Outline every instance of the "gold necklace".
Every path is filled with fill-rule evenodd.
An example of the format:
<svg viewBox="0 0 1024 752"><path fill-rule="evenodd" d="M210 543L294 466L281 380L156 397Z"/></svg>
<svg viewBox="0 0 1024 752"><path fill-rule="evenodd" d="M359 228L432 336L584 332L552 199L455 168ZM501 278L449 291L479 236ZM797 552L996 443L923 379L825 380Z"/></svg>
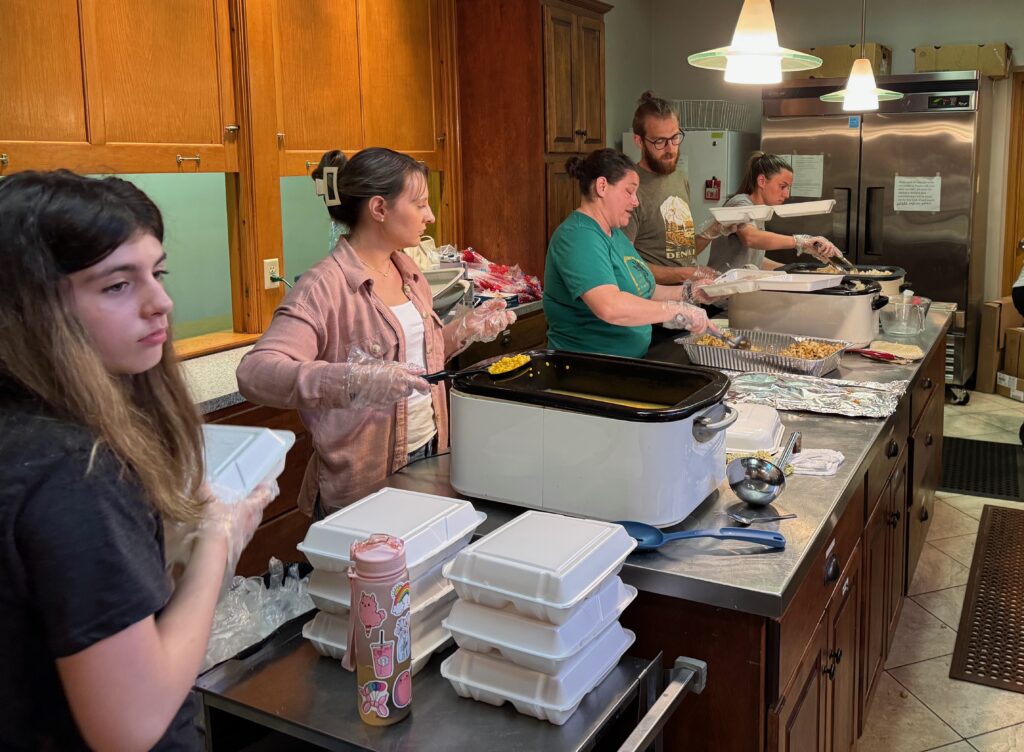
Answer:
<svg viewBox="0 0 1024 752"><path fill-rule="evenodd" d="M376 268L371 265L360 256L360 261L366 268L379 274L384 278L388 277L391 270L391 264L389 257L386 268L382 270Z"/></svg>

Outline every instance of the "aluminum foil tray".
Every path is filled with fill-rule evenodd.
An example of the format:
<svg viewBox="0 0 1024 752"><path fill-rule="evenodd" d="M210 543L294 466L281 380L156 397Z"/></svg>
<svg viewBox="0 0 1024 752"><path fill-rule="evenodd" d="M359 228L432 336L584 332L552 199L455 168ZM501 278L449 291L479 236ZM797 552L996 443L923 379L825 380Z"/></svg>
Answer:
<svg viewBox="0 0 1024 752"><path fill-rule="evenodd" d="M901 380L885 383L827 379L798 375L791 375L783 378L778 375L763 373L745 373L732 378L727 400L736 403L751 403L771 406L779 410L802 411L857 417L884 418L892 414L910 382Z"/></svg>
<svg viewBox="0 0 1024 752"><path fill-rule="evenodd" d="M729 329L734 336L746 336L754 346L761 348L761 352L694 344L705 335L692 334L675 340L678 344L682 344L692 364L727 370L746 372L788 373L821 376L838 368L843 354L852 343L846 341L752 330ZM842 349L823 359L808 360L776 354L788 346L806 340L811 340L842 345Z"/></svg>

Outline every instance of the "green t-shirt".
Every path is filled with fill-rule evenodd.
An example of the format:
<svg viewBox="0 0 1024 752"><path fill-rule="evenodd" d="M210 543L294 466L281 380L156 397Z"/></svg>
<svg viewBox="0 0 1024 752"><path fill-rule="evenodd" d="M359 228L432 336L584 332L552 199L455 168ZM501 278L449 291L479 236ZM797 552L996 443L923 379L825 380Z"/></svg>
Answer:
<svg viewBox="0 0 1024 752"><path fill-rule="evenodd" d="M647 299L651 298L655 289L655 281L652 273L620 229L615 229L609 238L594 220L575 210L555 231L548 246L545 271L543 305L548 324L548 343L553 349L609 354L630 357L643 357L651 344L651 326L617 326L601 321L580 297L589 290L602 285L614 285L623 291Z"/></svg>

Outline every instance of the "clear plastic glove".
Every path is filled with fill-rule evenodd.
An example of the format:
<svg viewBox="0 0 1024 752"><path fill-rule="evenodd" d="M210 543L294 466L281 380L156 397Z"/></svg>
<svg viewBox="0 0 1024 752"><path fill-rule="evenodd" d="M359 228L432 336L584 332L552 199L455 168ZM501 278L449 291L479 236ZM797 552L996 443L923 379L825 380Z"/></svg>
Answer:
<svg viewBox="0 0 1024 752"><path fill-rule="evenodd" d="M506 310L505 301L500 299L491 299L472 309L452 322L448 326L453 327L453 338L462 347L475 342L491 342L503 331L516 322L516 316L514 312Z"/></svg>
<svg viewBox="0 0 1024 752"><path fill-rule="evenodd" d="M686 329L693 333L702 333L707 329L709 322L706 312L701 308L681 302L667 301L665 303L667 317L662 325L669 329Z"/></svg>
<svg viewBox="0 0 1024 752"><path fill-rule="evenodd" d="M736 232L740 225L739 223L723 224L712 218L705 221L701 228L697 231L696 235L711 240L730 235Z"/></svg>
<svg viewBox="0 0 1024 752"><path fill-rule="evenodd" d="M689 278L690 281L707 280L712 280L717 278L721 274L716 270L707 266L695 266L692 274Z"/></svg>
<svg viewBox="0 0 1024 752"><path fill-rule="evenodd" d="M689 296L689 302L700 305L709 305L720 299L720 296L712 296L705 292L703 288L712 283L713 279L696 279L691 280Z"/></svg>
<svg viewBox="0 0 1024 752"><path fill-rule="evenodd" d="M279 495L278 483L274 480L258 485L251 494L242 500L231 503L223 502L215 496L204 486L203 492L206 499L201 518L196 528L196 537L211 535L225 535L228 545L227 572L232 574L242 552L251 539L260 523L264 509Z"/></svg>
<svg viewBox="0 0 1024 752"><path fill-rule="evenodd" d="M349 406L353 408L387 409L416 392L427 394L431 386L421 378L424 370L411 364L383 360L369 356L356 346L348 357L349 368L344 379L344 386L349 397Z"/></svg>
<svg viewBox="0 0 1024 752"><path fill-rule="evenodd" d="M821 236L812 236L802 234L793 236L798 254L806 253L823 262L827 262L831 258L841 255L840 250L826 238Z"/></svg>

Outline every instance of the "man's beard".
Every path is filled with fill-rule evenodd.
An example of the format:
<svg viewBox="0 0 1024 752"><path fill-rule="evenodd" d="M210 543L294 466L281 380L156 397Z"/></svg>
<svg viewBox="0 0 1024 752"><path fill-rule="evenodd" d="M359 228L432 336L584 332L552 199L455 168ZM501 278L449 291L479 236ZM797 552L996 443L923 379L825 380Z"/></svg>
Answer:
<svg viewBox="0 0 1024 752"><path fill-rule="evenodd" d="M675 171L678 162L679 152L677 151L674 158L669 162L662 159L658 153L653 151L646 142L643 143L644 159L645 163L650 167L651 171L657 174L665 175L670 174Z"/></svg>

